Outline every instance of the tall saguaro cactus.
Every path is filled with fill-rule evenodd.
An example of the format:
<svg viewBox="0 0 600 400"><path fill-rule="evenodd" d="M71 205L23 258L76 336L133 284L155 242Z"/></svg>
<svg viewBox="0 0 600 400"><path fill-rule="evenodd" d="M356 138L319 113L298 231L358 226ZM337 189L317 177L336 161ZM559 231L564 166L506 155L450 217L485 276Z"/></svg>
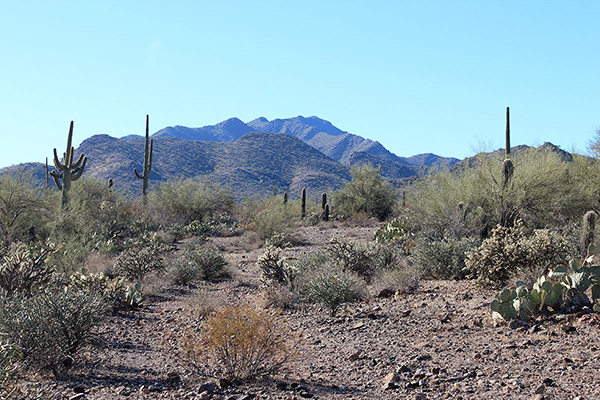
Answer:
<svg viewBox="0 0 600 400"><path fill-rule="evenodd" d="M145 148L144 149L144 164L142 176L138 173L136 168L134 168L134 172L137 178L141 179L143 183L142 188L142 192L144 204L147 200L148 181L152 166L153 140L154 139L149 139L149 115L147 115L146 119Z"/></svg>
<svg viewBox="0 0 600 400"><path fill-rule="evenodd" d="M82 152L76 162L73 162L74 148L72 145L73 127L73 121L71 121L69 131L66 151L63 155L63 163L61 163L57 153L57 149L54 147L54 165L56 169L50 173L58 189L62 192L61 201L61 205L63 209L67 206L69 200L68 196L72 181L73 182L80 178L85 168L87 158Z"/></svg>
<svg viewBox="0 0 600 400"><path fill-rule="evenodd" d="M302 220L304 220L306 215L306 188L304 187L301 192L301 216Z"/></svg>
<svg viewBox="0 0 600 400"><path fill-rule="evenodd" d="M503 189L509 184L513 174L514 170L514 165L510 157L510 117L509 106L506 109L506 127L505 140L506 144L505 155L505 159L503 163Z"/></svg>

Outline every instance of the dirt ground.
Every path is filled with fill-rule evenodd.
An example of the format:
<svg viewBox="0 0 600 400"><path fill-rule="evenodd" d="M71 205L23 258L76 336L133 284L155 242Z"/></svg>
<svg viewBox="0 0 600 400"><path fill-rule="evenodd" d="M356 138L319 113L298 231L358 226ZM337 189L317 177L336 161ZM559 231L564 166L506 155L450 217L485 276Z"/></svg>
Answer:
<svg viewBox="0 0 600 400"><path fill-rule="evenodd" d="M87 348L68 378L60 381L45 377L33 376L23 387L40 398L79 399L319 399L600 399L600 353L599 346L600 318L596 315L557 315L533 321L528 325L499 325L490 319L489 304L496 292L481 289L472 282L424 281L415 293L383 298L377 298L375 288L363 301L345 304L334 318L318 305L302 304L281 313L289 325L296 355L292 361L271 378L221 388L217 376L203 376L176 354L166 338L179 335L186 327L199 328L203 320L191 299L201 285L205 290L204 301L215 300L215 305L236 302L260 303L259 276L256 260L264 251L244 236L210 238L211 244L224 251L233 272L232 278L221 282L183 287L157 281L143 308L110 316L102 327L103 339L102 345ZM333 238L369 242L378 226L344 226L333 223L326 226L302 228L300 234L303 244L284 250L283 256L293 258L327 244Z"/></svg>

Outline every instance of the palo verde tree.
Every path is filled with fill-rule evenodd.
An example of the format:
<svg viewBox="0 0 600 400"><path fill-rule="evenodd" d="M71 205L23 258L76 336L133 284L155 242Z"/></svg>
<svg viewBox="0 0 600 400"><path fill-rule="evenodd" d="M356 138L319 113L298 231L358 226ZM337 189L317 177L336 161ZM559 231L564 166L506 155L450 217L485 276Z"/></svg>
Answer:
<svg viewBox="0 0 600 400"><path fill-rule="evenodd" d="M143 181L142 189L143 200L145 204L147 201L147 195L149 175L151 171L152 165L153 143L153 139L149 139L149 114L146 117L146 128L145 139L144 156L144 160L143 173L140 175L135 167L134 172L137 177Z"/></svg>
<svg viewBox="0 0 600 400"><path fill-rule="evenodd" d="M375 168L369 164L365 164L360 167L356 166L351 169L352 180L340 191L334 195L334 205L338 211L347 216L358 213L364 213L368 215L376 217L380 220L384 220L391 215L398 196L390 183L379 174L380 168Z"/></svg>
<svg viewBox="0 0 600 400"><path fill-rule="evenodd" d="M69 131L66 151L63 155L63 163L61 163L58 157L56 148L54 148L54 164L56 169L50 173L57 187L61 192L61 205L63 209L67 207L69 198L68 197L69 191L71 187L71 183L79 179L84 171L87 159L83 153L80 155L76 162L73 162L74 148L72 145L73 127L73 121L71 121Z"/></svg>

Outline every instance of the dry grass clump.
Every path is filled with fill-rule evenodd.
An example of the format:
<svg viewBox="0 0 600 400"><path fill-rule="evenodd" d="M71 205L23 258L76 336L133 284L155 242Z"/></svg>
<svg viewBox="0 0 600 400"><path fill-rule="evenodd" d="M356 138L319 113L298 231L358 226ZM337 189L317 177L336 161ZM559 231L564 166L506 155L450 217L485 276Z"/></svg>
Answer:
<svg viewBox="0 0 600 400"><path fill-rule="evenodd" d="M207 359L216 373L232 381L243 381L271 374L283 365L292 356L292 348L285 322L277 315L264 310L258 310L248 305L229 305L222 308L214 314L208 317L199 336L188 328L180 340L181 353L188 361L198 366L202 366L202 361Z"/></svg>

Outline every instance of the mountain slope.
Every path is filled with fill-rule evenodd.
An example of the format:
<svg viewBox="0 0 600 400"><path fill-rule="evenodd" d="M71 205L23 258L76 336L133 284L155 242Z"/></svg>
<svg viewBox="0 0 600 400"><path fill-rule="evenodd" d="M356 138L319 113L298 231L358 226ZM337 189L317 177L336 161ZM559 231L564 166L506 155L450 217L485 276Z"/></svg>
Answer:
<svg viewBox="0 0 600 400"><path fill-rule="evenodd" d="M318 193L327 189L337 189L350 179L348 168L336 162L300 140L290 135L257 133L250 133L234 142L211 142L195 141L166 137L155 138L154 145L153 167L150 177L151 185L171 178L205 176L214 181L230 187L237 198L255 195L262 196L272 192L274 185L280 192L287 190L298 194L291 197L298 197L302 187L306 186L309 192ZM143 158L144 138L119 139L104 135L96 135L84 141L78 149L76 153L84 152L88 158L88 167L85 176L93 176L102 179L112 178L116 189L122 189L127 192L136 193L141 185L140 181L133 175L133 167L140 169Z"/></svg>
<svg viewBox="0 0 600 400"><path fill-rule="evenodd" d="M420 164L421 158L409 158L399 157L388 150L378 142L341 130L329 122L315 116L307 117L299 116L293 118L269 120L263 117L258 118L246 124L236 118L232 118L215 125L198 128L191 128L179 126L165 128L155 133L151 137L173 137L188 140L199 140L215 142L233 142L249 132L284 133L297 137L336 161L349 164L353 154L359 152L363 152L399 163L418 166L423 165L429 166L439 164L441 159L450 164L459 160L449 158L445 159L432 154L422 161L428 164Z"/></svg>

